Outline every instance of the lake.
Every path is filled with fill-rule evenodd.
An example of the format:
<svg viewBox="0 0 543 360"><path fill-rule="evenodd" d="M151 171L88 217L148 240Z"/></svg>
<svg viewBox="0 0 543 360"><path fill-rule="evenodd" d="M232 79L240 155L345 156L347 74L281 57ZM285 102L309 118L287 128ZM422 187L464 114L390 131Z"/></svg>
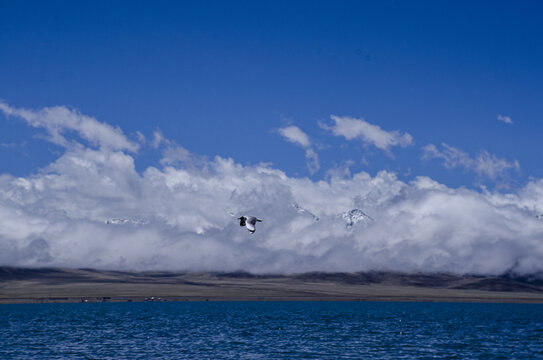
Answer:
<svg viewBox="0 0 543 360"><path fill-rule="evenodd" d="M543 358L543 305L519 304L351 302L158 302L152 303L105 303L0 305L0 358L5 359L199 359L406 359L529 359Z"/></svg>

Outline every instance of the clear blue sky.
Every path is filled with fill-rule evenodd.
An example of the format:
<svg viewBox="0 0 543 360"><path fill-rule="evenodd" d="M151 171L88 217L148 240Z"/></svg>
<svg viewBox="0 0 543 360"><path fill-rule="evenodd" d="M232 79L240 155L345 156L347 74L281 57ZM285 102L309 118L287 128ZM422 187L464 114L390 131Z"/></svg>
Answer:
<svg viewBox="0 0 543 360"><path fill-rule="evenodd" d="M373 175L383 169L397 172L404 181L423 174L449 186L522 186L529 178L543 178L541 140L543 133L543 6L541 2L464 1L282 2L193 1L168 2L50 1L0 1L0 98L11 107L34 109L61 104L119 128L134 139L138 130L149 139L157 128L169 139L199 155L230 157L244 165L268 161L291 176L324 179L328 170L349 162L352 172L366 171ZM62 150L36 136L41 132L0 112L0 172L21 176L30 174L54 160ZM361 119L388 132L412 135L411 145L390 147L388 153L359 137L351 140L333 133L331 115ZM277 129L296 125L310 140L312 150L318 154L320 169L311 175L306 165L304 147L288 141ZM139 170L156 163L159 155L144 147L135 158ZM489 167L507 164L495 175L481 169L481 153L491 159ZM511 118L512 125L497 119ZM455 149L448 152L442 142Z"/></svg>

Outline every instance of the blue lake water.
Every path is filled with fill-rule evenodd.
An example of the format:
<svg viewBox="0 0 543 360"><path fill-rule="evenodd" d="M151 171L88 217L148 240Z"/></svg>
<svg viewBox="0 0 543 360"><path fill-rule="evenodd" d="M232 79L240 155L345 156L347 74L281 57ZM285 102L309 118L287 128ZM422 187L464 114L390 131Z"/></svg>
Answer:
<svg viewBox="0 0 543 360"><path fill-rule="evenodd" d="M348 302L181 302L177 303L109 303L0 305L0 359L185 359L372 359L543 359L543 305L501 304Z"/></svg>

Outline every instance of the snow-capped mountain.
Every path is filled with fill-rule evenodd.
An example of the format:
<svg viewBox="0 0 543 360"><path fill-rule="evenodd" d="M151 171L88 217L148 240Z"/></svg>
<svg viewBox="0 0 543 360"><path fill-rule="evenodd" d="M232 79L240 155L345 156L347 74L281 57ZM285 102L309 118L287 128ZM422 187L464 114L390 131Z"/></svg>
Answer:
<svg viewBox="0 0 543 360"><path fill-rule="evenodd" d="M315 220L313 221L318 221L320 220L319 217L314 214L308 210L305 209L300 206L296 203L291 203L292 207L299 213L301 214L305 214L310 216Z"/></svg>
<svg viewBox="0 0 543 360"><path fill-rule="evenodd" d="M366 225L374 221L372 218L359 209L353 209L351 210L346 212L342 214L341 213L341 217L345 220L346 226L349 229L358 224L362 224Z"/></svg>
<svg viewBox="0 0 543 360"><path fill-rule="evenodd" d="M136 219L112 218L114 219L109 219L105 221L106 224L117 225L135 225L137 226L148 225L148 220Z"/></svg>

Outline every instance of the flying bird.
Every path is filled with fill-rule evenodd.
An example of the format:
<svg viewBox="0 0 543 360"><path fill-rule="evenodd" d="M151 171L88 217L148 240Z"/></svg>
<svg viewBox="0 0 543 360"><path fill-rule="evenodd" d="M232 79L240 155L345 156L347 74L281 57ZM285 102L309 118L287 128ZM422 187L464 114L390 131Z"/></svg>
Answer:
<svg viewBox="0 0 543 360"><path fill-rule="evenodd" d="M240 226L245 226L252 235L255 232L256 228L255 229L256 222L262 222L262 220L252 216L242 216L237 219L240 220Z"/></svg>

